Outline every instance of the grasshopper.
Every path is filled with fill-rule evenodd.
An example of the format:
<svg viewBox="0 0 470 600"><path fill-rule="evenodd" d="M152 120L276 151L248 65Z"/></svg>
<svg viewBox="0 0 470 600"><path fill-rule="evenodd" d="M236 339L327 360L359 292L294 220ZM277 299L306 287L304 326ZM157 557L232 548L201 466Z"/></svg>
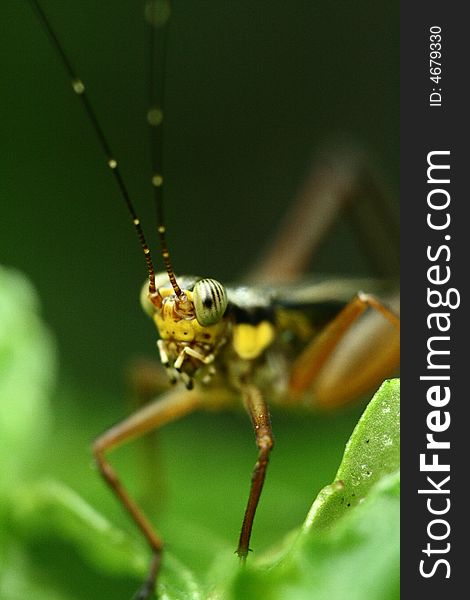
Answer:
<svg viewBox="0 0 470 600"><path fill-rule="evenodd" d="M102 476L142 533L151 549L150 573L135 597L142 600L152 596L160 569L164 546L162 538L123 484L108 458L109 452L121 445L196 410L223 409L242 404L251 418L258 450L236 552L242 562L247 559L254 520L274 442L268 404L332 408L345 403L373 388L397 367L399 318L369 288L377 286L370 281L304 278L309 256L314 252L339 212L365 195L374 196L383 208L380 191L357 157L345 152L340 156L327 155L314 169L303 191L271 244L241 285L225 285L210 277L176 275L167 241L163 210L162 132L165 113L164 108L165 41L169 17L168 3L164 2L149 5L148 16L152 26L151 45L159 51L160 63L152 64L150 72L158 74L151 83L149 123L157 131L152 137L153 174L152 179L157 212L156 226L160 244L160 259L165 270L157 273L149 244L120 169L87 94L86 87L67 58L62 44L37 0L30 0L64 67L83 106L127 207L145 260L147 279L141 291L141 305L156 329L156 345L162 371L155 375L155 389L169 389L97 438L93 445L93 453Z"/></svg>

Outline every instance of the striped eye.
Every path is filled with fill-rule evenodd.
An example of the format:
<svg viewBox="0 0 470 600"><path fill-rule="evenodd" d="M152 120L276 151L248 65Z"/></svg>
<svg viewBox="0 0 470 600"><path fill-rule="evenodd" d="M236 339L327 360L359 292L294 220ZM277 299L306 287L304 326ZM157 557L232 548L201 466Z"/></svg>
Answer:
<svg viewBox="0 0 470 600"><path fill-rule="evenodd" d="M195 284L193 292L193 301L197 320L200 325L207 326L217 323L224 315L227 305L227 297L226 292L221 283L213 279L201 279Z"/></svg>

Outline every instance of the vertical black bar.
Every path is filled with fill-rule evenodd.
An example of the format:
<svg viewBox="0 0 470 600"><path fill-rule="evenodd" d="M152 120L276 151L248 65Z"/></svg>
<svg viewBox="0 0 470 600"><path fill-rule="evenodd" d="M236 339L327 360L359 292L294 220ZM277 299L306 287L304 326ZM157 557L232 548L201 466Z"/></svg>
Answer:
<svg viewBox="0 0 470 600"><path fill-rule="evenodd" d="M430 1L419 3L401 1L401 166L402 252L402 450L403 481L402 502L402 599L458 598L466 595L467 563L466 539L469 535L469 520L464 510L469 505L466 460L469 455L470 435L468 413L470 380L468 298L468 275L470 230L467 207L470 203L465 184L470 165L467 139L470 135L467 98L468 21L464 15L464 3Z"/></svg>

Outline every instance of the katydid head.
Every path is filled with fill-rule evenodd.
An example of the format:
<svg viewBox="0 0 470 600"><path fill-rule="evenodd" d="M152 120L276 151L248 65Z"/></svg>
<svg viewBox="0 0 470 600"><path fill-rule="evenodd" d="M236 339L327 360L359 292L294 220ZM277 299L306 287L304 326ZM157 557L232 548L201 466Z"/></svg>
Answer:
<svg viewBox="0 0 470 600"><path fill-rule="evenodd" d="M199 279L192 277L181 277L181 296L177 295L168 281L167 272L157 274L155 279L157 296L160 300L158 304L153 301L148 291L148 282L144 284L141 294L141 303L144 310L153 320L159 333L158 348L162 365L167 369L171 382L181 381L189 388L193 387L194 376L206 381L214 373L213 362L219 349L225 343L228 321L224 318L228 302L225 288L215 279ZM182 304L181 297L185 299Z"/></svg>

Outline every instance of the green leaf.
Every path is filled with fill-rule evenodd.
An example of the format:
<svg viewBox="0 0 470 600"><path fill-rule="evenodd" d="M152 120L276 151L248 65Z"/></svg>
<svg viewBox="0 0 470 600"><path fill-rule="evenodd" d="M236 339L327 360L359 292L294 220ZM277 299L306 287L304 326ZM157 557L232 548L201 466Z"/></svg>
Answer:
<svg viewBox="0 0 470 600"><path fill-rule="evenodd" d="M390 600L399 598L399 380L391 380L384 383L369 404L350 438L334 482L322 490L315 501L297 537L289 536L281 549L269 554L236 575L232 583L230 599L299 600L313 598L317 600Z"/></svg>
<svg viewBox="0 0 470 600"><path fill-rule="evenodd" d="M297 544L294 552L289 552L287 558L269 567L248 567L235 577L228 598L249 600L261 598L265 600L356 600L397 600L399 596L399 473L386 476L374 486L365 500L330 529L317 534L303 534L301 545Z"/></svg>
<svg viewBox="0 0 470 600"><path fill-rule="evenodd" d="M317 529L329 526L337 520L344 512L360 503L368 493L374 484L384 476L399 469L400 459L400 383L398 378L384 382L367 407L348 441L342 461L335 477L335 483L325 489L314 503L304 526Z"/></svg>
<svg viewBox="0 0 470 600"><path fill-rule="evenodd" d="M0 445L0 488L10 489L12 483L33 470L41 447L49 431L50 421L50 394L55 383L56 371L55 344L49 331L39 316L39 303L35 290L26 278L18 272L0 266Z"/></svg>
<svg viewBox="0 0 470 600"><path fill-rule="evenodd" d="M134 537L114 525L79 495L67 486L53 480L45 480L18 492L11 518L16 524L16 530L22 533L23 538L32 540L44 538L52 540L59 538L78 549L80 554L88 561L97 565L102 573L109 573L122 576L126 574L137 579L142 579L148 567L149 553L147 547ZM168 550L165 554L165 571L159 585L169 599L184 597L196 599L203 598L202 590L193 573ZM22 585L27 585L23 580Z"/></svg>

